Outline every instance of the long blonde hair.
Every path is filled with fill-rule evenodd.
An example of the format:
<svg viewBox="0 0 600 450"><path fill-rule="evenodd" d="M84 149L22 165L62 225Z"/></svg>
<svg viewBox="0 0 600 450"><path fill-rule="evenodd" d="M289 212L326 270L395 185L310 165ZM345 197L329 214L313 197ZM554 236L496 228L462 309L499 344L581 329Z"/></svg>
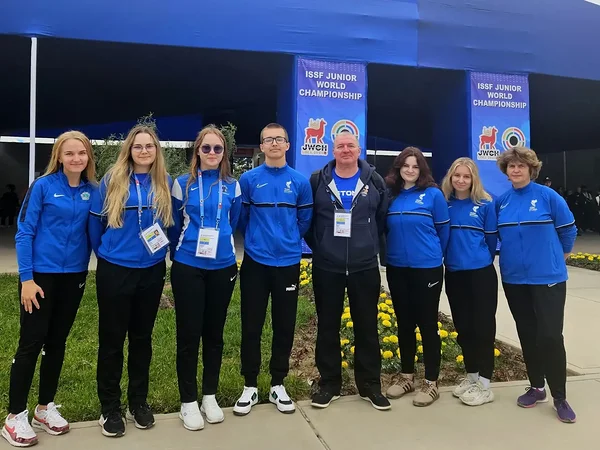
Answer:
<svg viewBox="0 0 600 450"><path fill-rule="evenodd" d="M82 179L92 183L96 183L95 164L94 155L91 143L87 136L78 131L68 131L63 133L55 140L48 165L44 174L45 176L56 173L60 170L61 163L59 161L63 144L68 140L73 139L80 141L83 145L86 151L88 158L87 168L81 173Z"/></svg>
<svg viewBox="0 0 600 450"><path fill-rule="evenodd" d="M149 196L153 196L153 205L158 219L167 227L173 225L171 196L169 186L164 155L158 137L153 129L142 125L138 125L131 129L122 146L116 162L108 171L105 178L107 189L103 212L107 216L108 226L114 228L119 228L123 226L123 213L130 194L129 190L133 171L133 160L131 154L131 149L136 136L143 133L150 135L156 147L156 157L149 172L152 187Z"/></svg>
<svg viewBox="0 0 600 450"><path fill-rule="evenodd" d="M476 205L480 205L484 201L491 201L491 197L485 190L481 181L476 163L470 158L466 157L461 157L454 161L443 180L441 188L447 201L454 195L454 189L452 185L452 178L454 174L459 166L464 166L468 168L471 174L471 181L470 198Z"/></svg>
<svg viewBox="0 0 600 450"><path fill-rule="evenodd" d="M224 134L214 125L207 125L199 132L193 146L194 153L193 154L190 165L190 175L186 187L186 199L189 192L189 187L197 181L197 175L201 165L201 160L198 152L204 138L209 134L215 134L221 141L224 148L223 157L219 165L219 178L224 181L228 181L232 179L229 157L229 152Z"/></svg>

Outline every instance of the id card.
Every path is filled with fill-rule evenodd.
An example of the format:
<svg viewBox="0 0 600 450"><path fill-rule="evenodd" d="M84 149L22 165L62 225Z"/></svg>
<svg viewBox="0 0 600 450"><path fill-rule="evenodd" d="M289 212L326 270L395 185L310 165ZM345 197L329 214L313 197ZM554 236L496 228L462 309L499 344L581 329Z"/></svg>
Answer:
<svg viewBox="0 0 600 450"><path fill-rule="evenodd" d="M150 254L154 254L168 245L169 241L167 237L160 226L156 223L151 226L143 230L142 231L140 236L146 248Z"/></svg>
<svg viewBox="0 0 600 450"><path fill-rule="evenodd" d="M351 213L345 212L337 212L336 210L334 217L334 236L339 237L351 238Z"/></svg>
<svg viewBox="0 0 600 450"><path fill-rule="evenodd" d="M215 259L217 255L217 251L219 235L219 230L211 229L206 229L202 228L200 231L197 243L196 257L207 258Z"/></svg>

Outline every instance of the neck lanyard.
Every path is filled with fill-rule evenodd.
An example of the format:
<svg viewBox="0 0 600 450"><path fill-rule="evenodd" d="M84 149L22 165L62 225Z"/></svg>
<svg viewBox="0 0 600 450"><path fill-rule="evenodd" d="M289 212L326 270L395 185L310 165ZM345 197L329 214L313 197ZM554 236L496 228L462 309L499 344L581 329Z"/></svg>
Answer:
<svg viewBox="0 0 600 450"><path fill-rule="evenodd" d="M198 183L198 187L200 200L200 219L201 221L200 228L204 228L204 216L205 218L204 203L205 201L203 193L202 172L199 170L197 179ZM222 181L219 177L218 190L218 203L216 219L215 229L218 230L220 222L222 209L222 202L223 192L222 185ZM210 196L210 190L209 193Z"/></svg>
<svg viewBox="0 0 600 450"><path fill-rule="evenodd" d="M142 230L142 217L143 209L141 191L140 186L140 182L136 175L134 173L134 176L136 188L138 200L138 222L140 230L141 232ZM156 221L156 218L154 213L154 209L152 205L150 205L150 198L148 208L151 209L153 217L153 226Z"/></svg>

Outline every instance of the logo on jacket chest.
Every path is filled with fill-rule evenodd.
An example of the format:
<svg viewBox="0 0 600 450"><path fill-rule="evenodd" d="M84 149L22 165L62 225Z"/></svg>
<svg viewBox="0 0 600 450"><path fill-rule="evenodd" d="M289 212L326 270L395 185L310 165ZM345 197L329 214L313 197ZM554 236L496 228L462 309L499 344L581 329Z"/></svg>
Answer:
<svg viewBox="0 0 600 450"><path fill-rule="evenodd" d="M479 208L479 206L474 206L471 212L469 213L470 217L474 217L474 218L478 217L477 213Z"/></svg>
<svg viewBox="0 0 600 450"><path fill-rule="evenodd" d="M82 192L80 196L83 201L88 201L90 198L90 193L88 192Z"/></svg>
<svg viewBox="0 0 600 450"><path fill-rule="evenodd" d="M415 201L416 204L423 205L424 203L424 198L426 195L426 193L423 193L419 195L419 196Z"/></svg>
<svg viewBox="0 0 600 450"><path fill-rule="evenodd" d="M284 189L284 193L288 194L292 194L293 192L291 188L291 183L293 182L290 180L291 181L287 181Z"/></svg>
<svg viewBox="0 0 600 450"><path fill-rule="evenodd" d="M537 211L536 204L537 206L537 199L533 199L532 201L531 199L531 205L529 209L530 212L534 212Z"/></svg>

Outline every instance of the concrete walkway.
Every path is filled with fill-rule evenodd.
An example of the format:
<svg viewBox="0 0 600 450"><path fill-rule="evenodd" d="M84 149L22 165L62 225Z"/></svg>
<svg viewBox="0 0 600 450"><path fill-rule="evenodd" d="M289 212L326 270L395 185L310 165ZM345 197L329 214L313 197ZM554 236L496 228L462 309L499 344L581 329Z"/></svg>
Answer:
<svg viewBox="0 0 600 450"><path fill-rule="evenodd" d="M393 402L392 410L380 413L356 396L342 398L325 410L314 409L306 402L300 402L296 413L290 416L279 413L273 405L259 405L246 417L236 417L227 409L225 422L215 425L206 424L205 430L194 432L185 430L176 414L157 416L157 426L147 431L137 430L129 423L125 437L110 439L102 436L97 422L76 423L69 435L54 437L40 433L40 449L84 448L88 450L105 449L164 449L192 449L329 450L403 448L429 450L435 449L456 450L554 449L575 448L589 449L597 447L597 427L600 422L600 377L587 376L569 380L568 386L569 400L578 415L577 424L563 424L558 421L550 402L531 409L518 408L515 398L523 393L527 383L519 382L494 384L496 399L493 403L475 408L466 406L452 396L449 388L442 389L441 399L429 408L412 407L411 396ZM0 448L11 448L3 440Z"/></svg>

